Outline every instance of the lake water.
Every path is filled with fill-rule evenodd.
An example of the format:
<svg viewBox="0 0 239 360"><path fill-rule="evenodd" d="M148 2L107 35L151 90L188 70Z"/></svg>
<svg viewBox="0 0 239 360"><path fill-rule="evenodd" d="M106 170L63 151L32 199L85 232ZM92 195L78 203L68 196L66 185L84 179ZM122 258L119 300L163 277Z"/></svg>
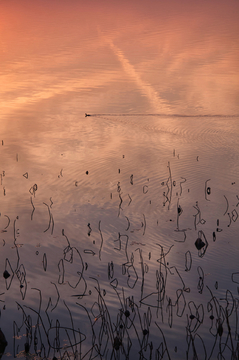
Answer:
<svg viewBox="0 0 239 360"><path fill-rule="evenodd" d="M110 1L38 1L9 0L0 3L1 54L0 123L0 274L0 358L5 359L19 358L36 359L176 359L235 359L239 357L239 266L238 262L239 200L239 7L238 1Z"/></svg>

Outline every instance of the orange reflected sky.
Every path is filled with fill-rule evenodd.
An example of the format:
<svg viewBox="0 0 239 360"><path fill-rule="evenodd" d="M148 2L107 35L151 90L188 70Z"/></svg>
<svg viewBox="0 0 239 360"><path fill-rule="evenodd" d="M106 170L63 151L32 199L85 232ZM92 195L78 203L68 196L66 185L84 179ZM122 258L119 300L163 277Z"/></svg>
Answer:
<svg viewBox="0 0 239 360"><path fill-rule="evenodd" d="M234 1L201 2L191 1L175 2L137 2L127 3L68 1L70 2L10 1L1 4L0 18L1 44L1 100L0 111L4 116L13 115L18 109L33 108L39 104L43 108L49 108L49 103L56 104L68 103L80 112L140 112L187 113L238 114L239 54L238 3Z"/></svg>

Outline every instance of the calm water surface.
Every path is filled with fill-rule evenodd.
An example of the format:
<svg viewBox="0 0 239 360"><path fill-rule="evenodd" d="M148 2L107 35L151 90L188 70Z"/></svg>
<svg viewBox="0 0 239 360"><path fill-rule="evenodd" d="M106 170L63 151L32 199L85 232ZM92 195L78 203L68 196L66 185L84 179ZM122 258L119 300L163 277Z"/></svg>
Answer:
<svg viewBox="0 0 239 360"><path fill-rule="evenodd" d="M0 355L3 359L22 358L35 359L130 359L234 359L239 356L238 303L239 266L238 262L239 168L239 73L238 69L239 49L238 1L167 1L98 2L68 1L11 1L0 2L1 53L0 126L0 219L1 237L0 264L2 276L0 282Z"/></svg>

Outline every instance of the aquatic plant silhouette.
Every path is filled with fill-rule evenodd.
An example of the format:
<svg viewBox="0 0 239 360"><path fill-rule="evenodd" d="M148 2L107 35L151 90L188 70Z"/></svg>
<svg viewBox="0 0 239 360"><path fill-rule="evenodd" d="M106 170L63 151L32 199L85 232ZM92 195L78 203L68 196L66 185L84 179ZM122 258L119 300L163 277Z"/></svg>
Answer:
<svg viewBox="0 0 239 360"><path fill-rule="evenodd" d="M160 184L160 206L163 210L165 218L159 216L156 222L146 208L141 212L134 208L135 193L138 182L137 176L129 172L126 181L122 180L123 170L118 168L117 175L119 179L109 193L109 200L118 199L112 206L108 217L84 219L84 227L79 231L75 222L59 224L58 213L55 207L58 198L53 196L38 200L40 189L36 183L30 187L27 200L29 206L28 219L34 233L34 224L42 223L41 238L46 240L47 246L39 246L32 259L23 257L28 245L19 242L21 231L20 216L1 215L2 253L4 268L2 273L0 301L3 305L2 312L8 312L7 294L14 294L16 317L12 323L13 340L7 339L13 356L34 354L43 359L141 359L175 359L183 356L187 359L237 358L239 354L238 310L239 300L238 292L239 272L230 273L230 286L234 288L235 292L227 288L220 288L216 280L213 290L205 268L208 253L217 243L221 234L238 223L238 194L234 194L234 203L223 193L224 208L209 234L206 224L208 220L203 201L209 206L213 205L213 180L205 178L199 200L192 198L190 218L186 216L187 209L183 197L189 193L188 180L184 176L174 179L172 161L165 164L165 178ZM170 238L149 242L151 227L158 229L166 223L171 232ZM152 205L150 178L144 178L138 187L138 197L147 198L148 207ZM7 340L0 329L0 358L4 354ZM179 344L173 336L179 325L184 331ZM28 263L40 263L39 269L33 275ZM81 181L72 179L71 184L77 192ZM174 254L180 254L178 264L173 264ZM5 321L1 325L5 334L8 327ZM109 223L114 218L118 228ZM57 177L62 181L63 169ZM189 276L195 280L188 286ZM22 175L28 181L28 171ZM40 217L40 208L44 216ZM33 287L31 279L35 277ZM93 174L87 170L86 175ZM174 149L173 156L177 157Z"/></svg>

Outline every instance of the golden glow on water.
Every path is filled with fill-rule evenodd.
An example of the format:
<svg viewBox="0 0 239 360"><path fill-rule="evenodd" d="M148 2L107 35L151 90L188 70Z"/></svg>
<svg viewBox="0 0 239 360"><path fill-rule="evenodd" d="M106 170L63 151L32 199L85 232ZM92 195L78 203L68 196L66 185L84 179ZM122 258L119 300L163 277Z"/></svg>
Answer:
<svg viewBox="0 0 239 360"><path fill-rule="evenodd" d="M2 5L1 20L2 65L1 70L1 112L7 114L25 106L31 106L40 101L44 107L44 100L54 99L60 96L62 102L64 94L68 102L68 96L81 98L78 111L84 106L84 110L92 109L90 98L84 98L84 93L89 91L94 92L100 87L105 100L101 104L101 96L92 108L107 113L109 108L118 113L127 93L127 103L124 111L136 112L141 100L140 112L234 114L238 114L238 60L239 56L238 43L238 26L232 4L212 6L202 3L200 5L184 2L181 7L176 4L167 5L151 2L152 8L146 11L141 3L137 6L123 4L119 6L105 3L91 5L72 1L68 6L60 2L58 6L51 4L26 2L26 7L20 2Z"/></svg>

